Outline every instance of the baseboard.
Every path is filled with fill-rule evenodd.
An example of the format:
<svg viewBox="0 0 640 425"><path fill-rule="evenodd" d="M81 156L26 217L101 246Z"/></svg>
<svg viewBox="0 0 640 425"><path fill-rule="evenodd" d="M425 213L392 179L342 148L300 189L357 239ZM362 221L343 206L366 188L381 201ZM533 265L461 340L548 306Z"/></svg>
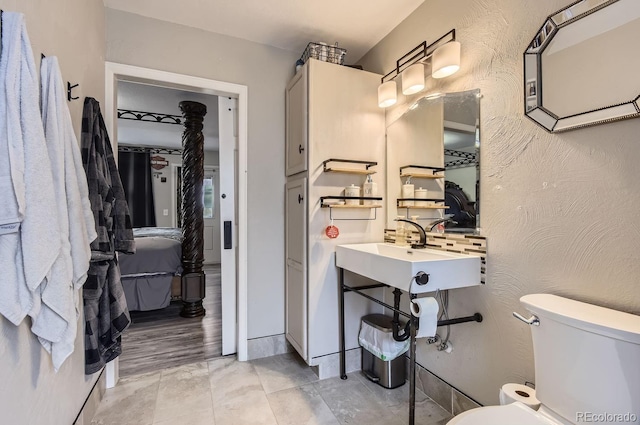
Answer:
<svg viewBox="0 0 640 425"><path fill-rule="evenodd" d="M275 335L247 340L247 344L248 354L247 353L248 360L252 360L267 357L293 352L294 350L287 340L284 334Z"/></svg>
<svg viewBox="0 0 640 425"><path fill-rule="evenodd" d="M73 425L91 425L91 422L106 391L106 374L103 368L98 379L92 388L74 422Z"/></svg>
<svg viewBox="0 0 640 425"><path fill-rule="evenodd" d="M319 379L324 379L340 376L340 353L335 353L333 354L313 358L310 363L314 372L318 375ZM359 371L361 370L361 348L357 346L357 348L346 350L345 361L346 359L346 372L349 373Z"/></svg>

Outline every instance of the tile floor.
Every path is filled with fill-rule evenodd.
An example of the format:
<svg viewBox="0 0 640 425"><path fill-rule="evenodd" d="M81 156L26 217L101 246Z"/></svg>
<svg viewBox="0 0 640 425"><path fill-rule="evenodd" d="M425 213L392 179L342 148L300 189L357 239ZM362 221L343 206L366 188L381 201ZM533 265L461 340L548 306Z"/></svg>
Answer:
<svg viewBox="0 0 640 425"><path fill-rule="evenodd" d="M187 423L191 425L328 425L334 424L391 425L408 424L408 410L409 388L408 383L398 389L387 390L367 380L359 373L349 374L349 379L332 378L320 381L307 365L293 353L238 363L232 356L122 378L116 387L107 391L92 422L96 425L164 425ZM442 425L450 419L450 414L422 393L416 392L416 425Z"/></svg>

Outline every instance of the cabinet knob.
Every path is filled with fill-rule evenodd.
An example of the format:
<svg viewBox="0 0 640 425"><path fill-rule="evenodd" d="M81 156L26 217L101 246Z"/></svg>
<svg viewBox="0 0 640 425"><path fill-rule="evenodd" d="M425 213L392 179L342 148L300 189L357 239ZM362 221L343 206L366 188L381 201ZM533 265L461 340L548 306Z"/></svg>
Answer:
<svg viewBox="0 0 640 425"><path fill-rule="evenodd" d="M305 199L302 197L303 196L299 194L298 197L298 202L299 204L303 202L302 201Z"/></svg>
<svg viewBox="0 0 640 425"><path fill-rule="evenodd" d="M304 150L303 146L301 144L299 145L299 149L298 149L300 154L302 154L302 153Z"/></svg>

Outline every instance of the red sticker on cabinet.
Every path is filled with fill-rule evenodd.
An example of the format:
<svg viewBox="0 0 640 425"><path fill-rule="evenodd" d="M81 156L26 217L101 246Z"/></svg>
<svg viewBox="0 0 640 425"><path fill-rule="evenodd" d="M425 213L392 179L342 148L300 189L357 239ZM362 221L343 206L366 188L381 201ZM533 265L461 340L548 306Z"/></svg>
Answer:
<svg viewBox="0 0 640 425"><path fill-rule="evenodd" d="M339 235L339 230L336 226L332 225L326 226L325 233L329 238L334 239L338 237Z"/></svg>

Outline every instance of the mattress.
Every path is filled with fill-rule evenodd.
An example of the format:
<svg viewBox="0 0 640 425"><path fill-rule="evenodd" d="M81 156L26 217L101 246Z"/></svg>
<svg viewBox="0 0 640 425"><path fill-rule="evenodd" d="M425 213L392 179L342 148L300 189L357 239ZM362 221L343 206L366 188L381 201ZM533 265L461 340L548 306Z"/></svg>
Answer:
<svg viewBox="0 0 640 425"><path fill-rule="evenodd" d="M134 230L136 246L136 254L118 256L122 282L129 311L144 311L158 309L168 306L171 299L171 283L173 276L181 274L182 270L181 263L181 229L163 228L143 228Z"/></svg>
<svg viewBox="0 0 640 425"><path fill-rule="evenodd" d="M182 241L182 230L179 228L155 227L146 227L142 228L137 228L133 229L134 236L135 238L152 237L162 237L178 241Z"/></svg>
<svg viewBox="0 0 640 425"><path fill-rule="evenodd" d="M136 245L136 253L128 255L119 255L119 259L121 275L125 276L130 275L168 273L176 274L181 272L181 242L175 240L162 237L143 237L135 239Z"/></svg>

